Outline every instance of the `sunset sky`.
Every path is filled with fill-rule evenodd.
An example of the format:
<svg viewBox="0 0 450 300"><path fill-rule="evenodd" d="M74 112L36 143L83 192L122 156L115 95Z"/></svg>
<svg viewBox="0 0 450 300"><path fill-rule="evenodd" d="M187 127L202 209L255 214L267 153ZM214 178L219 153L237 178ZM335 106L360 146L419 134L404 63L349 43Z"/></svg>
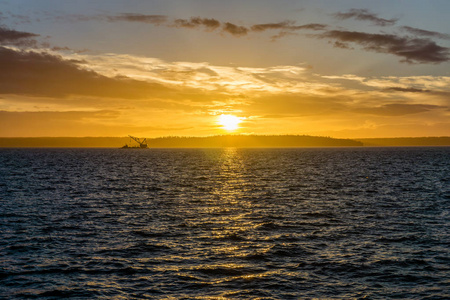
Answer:
<svg viewBox="0 0 450 300"><path fill-rule="evenodd" d="M0 0L0 137L89 136L204 136L222 134L302 134L349 138L437 136L450 135L450 0L381 0L376 1L328 0L282 0L278 1L256 0L225 1L175 0L154 1L120 0L97 1L87 0L66 1L56 0ZM224 125L222 120L232 120L235 124Z"/></svg>

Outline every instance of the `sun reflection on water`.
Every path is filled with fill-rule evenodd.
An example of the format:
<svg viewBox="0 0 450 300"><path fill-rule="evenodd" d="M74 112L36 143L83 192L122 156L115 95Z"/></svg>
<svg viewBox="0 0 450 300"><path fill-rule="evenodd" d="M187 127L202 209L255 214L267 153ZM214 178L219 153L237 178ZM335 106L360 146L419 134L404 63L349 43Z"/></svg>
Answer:
<svg viewBox="0 0 450 300"><path fill-rule="evenodd" d="M16 150L7 150L4 161L10 164L5 175L22 178L12 186L13 194L2 193L5 203L5 255L4 286L15 286L10 298L74 297L93 298L106 295L110 298L194 299L241 299L358 298L391 298L399 295L403 298L425 298L432 294L445 299L445 277L442 273L444 262L446 228L441 209L446 202L447 149L346 149L342 150L332 149L169 149L129 152L106 150L26 150L26 159ZM68 160L62 165L48 168L49 156ZM43 174L32 179L26 170L31 166ZM27 192L23 190L24 183L31 187ZM405 165L407 155L411 156Z"/></svg>

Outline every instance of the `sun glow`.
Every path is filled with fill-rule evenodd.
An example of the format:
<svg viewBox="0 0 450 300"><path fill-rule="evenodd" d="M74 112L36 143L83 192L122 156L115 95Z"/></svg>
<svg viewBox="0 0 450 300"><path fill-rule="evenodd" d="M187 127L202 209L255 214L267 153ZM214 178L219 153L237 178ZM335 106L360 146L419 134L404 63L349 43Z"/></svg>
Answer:
<svg viewBox="0 0 450 300"><path fill-rule="evenodd" d="M221 114L223 115L220 115L218 120L218 124L222 125L222 128L226 130L231 131L235 130L239 128L239 123L242 121L241 118L237 117L233 115L227 115Z"/></svg>

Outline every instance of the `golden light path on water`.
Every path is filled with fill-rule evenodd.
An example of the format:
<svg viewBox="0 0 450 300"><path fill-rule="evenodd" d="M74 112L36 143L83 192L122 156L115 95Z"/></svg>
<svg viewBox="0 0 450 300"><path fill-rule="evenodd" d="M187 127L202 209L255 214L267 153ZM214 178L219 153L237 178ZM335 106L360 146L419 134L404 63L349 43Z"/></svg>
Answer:
<svg viewBox="0 0 450 300"><path fill-rule="evenodd" d="M124 151L120 149L57 149L53 150L31 149L25 152L14 149L3 150L0 161L5 167L0 174L10 182L11 190L2 192L9 229L3 237L21 248L6 248L6 259L15 269L7 269L6 285L15 286L10 293L25 298L40 298L50 295L98 298L99 294L127 300L134 297L177 299L243 299L364 298L425 298L430 294L445 299L445 261L433 257L445 257L445 223L442 219L442 209L448 201L446 183L448 149L426 149L308 148L298 149L207 148L201 149L153 149L149 151ZM39 279L52 285L30 289ZM26 230L17 230L17 220L22 221ZM28 168L39 170L38 176L29 175ZM50 217L42 221L42 213ZM26 183L31 189L22 189Z"/></svg>
<svg viewBox="0 0 450 300"><path fill-rule="evenodd" d="M247 271L253 269L252 261L245 262L245 258L258 252L260 254L270 251L272 245L266 242L267 237L259 237L254 234L260 225L253 218L253 202L245 196L254 188L254 184L249 177L246 162L238 148L225 148L209 157L210 161L214 161L216 172L211 175L218 184L210 191L210 197L205 204L195 209L199 209L196 214L199 218L188 220L188 226L193 227L202 224L209 224L209 229L202 232L199 237L205 240L219 241L211 244L205 249L198 248L198 261L204 254L216 257L223 257L224 259L222 263L191 265L190 269L182 265L172 267L171 271L176 271L179 277L191 276L191 273L200 271L206 274L212 274L223 275L213 279L202 278L204 285L225 284L242 280L250 282L255 279L275 276L281 271L271 270L255 270L249 274ZM262 243L255 245L252 241L260 239ZM229 296L232 291L223 291ZM169 271L165 268L160 271ZM168 260L173 259L169 255ZM234 263L229 260L236 260Z"/></svg>

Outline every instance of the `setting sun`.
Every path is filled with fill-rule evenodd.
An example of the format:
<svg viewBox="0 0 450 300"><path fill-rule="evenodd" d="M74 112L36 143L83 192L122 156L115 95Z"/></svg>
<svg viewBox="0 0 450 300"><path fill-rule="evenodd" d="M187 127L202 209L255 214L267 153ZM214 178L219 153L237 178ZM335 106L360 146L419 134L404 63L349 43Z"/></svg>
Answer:
<svg viewBox="0 0 450 300"><path fill-rule="evenodd" d="M223 114L219 116L218 124L222 125L223 129L231 131L239 128L239 123L242 121L241 118L231 115L225 115Z"/></svg>

